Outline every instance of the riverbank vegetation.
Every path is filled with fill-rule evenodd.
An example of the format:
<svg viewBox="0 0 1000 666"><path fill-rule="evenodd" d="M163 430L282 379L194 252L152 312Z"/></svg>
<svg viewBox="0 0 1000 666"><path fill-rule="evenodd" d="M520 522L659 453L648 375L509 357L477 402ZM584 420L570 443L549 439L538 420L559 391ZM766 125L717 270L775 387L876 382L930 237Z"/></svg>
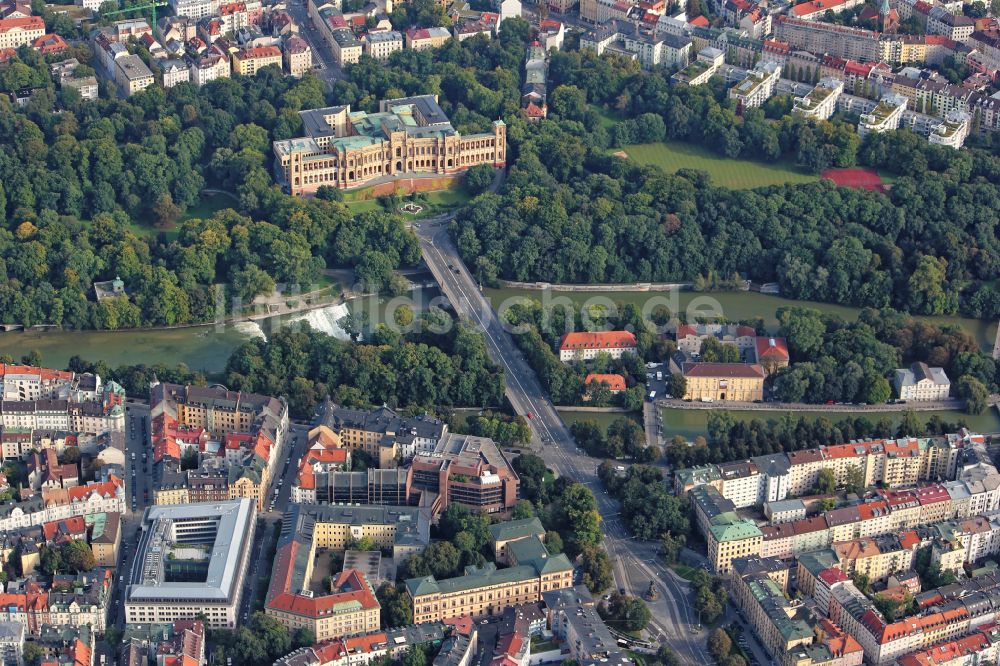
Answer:
<svg viewBox="0 0 1000 666"><path fill-rule="evenodd" d="M308 417L328 393L336 403L353 406L386 404L391 407L431 409L437 406L476 405L483 407L503 404L504 385L502 370L488 357L482 335L463 324L451 322L443 311L432 309L419 317L410 331L400 335L384 326L376 330L367 343L339 340L302 324L286 326L266 340L255 339L239 347L228 360L225 383L229 388L288 397L293 414Z"/></svg>
<svg viewBox="0 0 1000 666"><path fill-rule="evenodd" d="M1000 381L1000 368L991 356L980 351L976 339L956 326L938 327L894 311L863 310L856 322L848 322L814 309L793 307L778 309L779 334L786 337L792 364L778 371L773 378L775 397L784 402L831 402L885 403L892 395L889 379L896 368L909 366L912 362L924 362L933 367L942 367L955 385L963 389L955 394L963 398L971 396L969 413L978 414L984 410L986 393L997 391Z"/></svg>
<svg viewBox="0 0 1000 666"><path fill-rule="evenodd" d="M936 414L924 421L912 410L898 414L842 415L833 412L826 416L805 416L787 412L777 415L773 413L736 413L723 410L713 410L707 413L706 436L674 436L665 449L665 458L671 466L679 468L746 458L778 452L795 451L825 445L841 444L852 440L937 435L958 432L961 422L946 421ZM665 434L669 434L669 426L665 426Z"/></svg>

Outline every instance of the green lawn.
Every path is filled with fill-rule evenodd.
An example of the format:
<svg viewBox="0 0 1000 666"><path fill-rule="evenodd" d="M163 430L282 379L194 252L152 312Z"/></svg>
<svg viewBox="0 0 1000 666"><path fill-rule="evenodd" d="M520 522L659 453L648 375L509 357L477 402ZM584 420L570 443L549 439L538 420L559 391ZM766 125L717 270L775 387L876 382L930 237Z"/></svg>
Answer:
<svg viewBox="0 0 1000 666"><path fill-rule="evenodd" d="M461 185L452 188L406 196L402 198L404 202L412 201L424 207L420 213L413 215L402 213L407 219L419 219L438 214L447 209L451 209L466 204L472 197ZM353 214L357 215L372 210L381 210L382 206L377 199L365 199L360 191L346 194L344 202Z"/></svg>
<svg viewBox="0 0 1000 666"><path fill-rule="evenodd" d="M697 571L697 569L680 563L670 565L670 567L673 571L686 580L691 581L694 579L694 575Z"/></svg>
<svg viewBox="0 0 1000 666"><path fill-rule="evenodd" d="M619 122L624 119L616 112L593 104L589 106L601 117L601 124L605 129L610 130Z"/></svg>
<svg viewBox="0 0 1000 666"><path fill-rule="evenodd" d="M706 149L696 145L677 142L627 145L623 149L629 159L643 165L650 164L658 166L668 173L673 173L682 168L691 168L707 171L714 185L735 189L744 189L789 183L804 183L818 180L819 176L802 172L789 160L784 159L769 163L721 157Z"/></svg>
<svg viewBox="0 0 1000 666"><path fill-rule="evenodd" d="M630 419L642 426L642 417L640 413L636 412L587 412L562 410L557 408L557 412L564 422L569 426L576 422L593 421L606 432L608 427L615 421L622 418Z"/></svg>
<svg viewBox="0 0 1000 666"><path fill-rule="evenodd" d="M890 412L847 412L807 411L789 412L781 410L731 410L730 414L735 420L748 421L758 419L763 422L770 420L778 420L789 413L797 420L800 416L810 419L826 418L833 423L843 420L863 417L875 423L883 417L888 417L897 426L902 417L902 411ZM694 409L683 409L666 407L661 410L664 437L668 441L676 434L691 439L699 435L707 435L707 423L710 410ZM963 423L974 432L985 433L1000 432L1000 412L995 406L980 415L968 415L962 412L950 410L930 411L917 411L916 416L923 424L935 414L948 423ZM725 410L724 403L716 409Z"/></svg>
<svg viewBox="0 0 1000 666"><path fill-rule="evenodd" d="M177 226L189 219L209 219L217 212L226 208L238 208L238 203L229 196L218 194L206 194L201 196L199 202L185 211L178 219L176 224L172 228L164 230L156 227L148 220L139 221L133 220L130 224L130 230L139 237L147 238L163 233L169 242L178 235Z"/></svg>

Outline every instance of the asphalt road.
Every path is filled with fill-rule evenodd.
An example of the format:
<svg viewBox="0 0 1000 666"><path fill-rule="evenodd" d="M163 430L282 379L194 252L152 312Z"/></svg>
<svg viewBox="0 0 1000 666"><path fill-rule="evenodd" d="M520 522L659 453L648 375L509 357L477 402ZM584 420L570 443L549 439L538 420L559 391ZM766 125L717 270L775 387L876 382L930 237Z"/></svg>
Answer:
<svg viewBox="0 0 1000 666"><path fill-rule="evenodd" d="M316 28L312 26L305 0L290 0L287 4L287 10L300 28L299 35L307 41L312 49L313 73L330 88L336 80L345 77L331 50ZM317 64L320 68L316 69Z"/></svg>
<svg viewBox="0 0 1000 666"><path fill-rule="evenodd" d="M638 542L629 536L618 512L618 504L606 494L596 477L596 470L601 461L588 456L576 446L573 438L540 385L534 372L516 347L510 333L505 330L460 257L450 238L447 227L449 216L425 221L413 230L419 238L424 259L457 313L477 325L484 334L489 354L504 369L508 399L518 414L526 416L533 432L533 446L557 475L570 477L590 487L598 502L607 549L614 565L616 585L634 595L645 595L652 581L660 590L659 598L649 604L654 617L648 629L654 637L671 645L684 663L703 664L710 661L705 649L706 634L692 629L697 622L692 606L689 584L661 564L657 554L658 544Z"/></svg>
<svg viewBox="0 0 1000 666"><path fill-rule="evenodd" d="M149 406L143 403L127 402L125 428L125 481L127 510L122 516L122 538L117 575L112 592L112 601L109 605L110 610L109 625L124 628L124 606L126 586L131 579L135 563L136 545L142 514L146 506L152 503L152 458L149 443Z"/></svg>
<svg viewBox="0 0 1000 666"><path fill-rule="evenodd" d="M272 563L270 556L277 535L273 526L280 521L289 501L291 485L300 459L304 455L307 443L308 426L291 424L283 448L279 453L285 460L277 469L265 502L265 511L258 514L258 528L255 533L251 561L244 582L238 617L240 622L244 622L254 610L255 586L260 579L269 580ZM272 500L274 509L270 510Z"/></svg>

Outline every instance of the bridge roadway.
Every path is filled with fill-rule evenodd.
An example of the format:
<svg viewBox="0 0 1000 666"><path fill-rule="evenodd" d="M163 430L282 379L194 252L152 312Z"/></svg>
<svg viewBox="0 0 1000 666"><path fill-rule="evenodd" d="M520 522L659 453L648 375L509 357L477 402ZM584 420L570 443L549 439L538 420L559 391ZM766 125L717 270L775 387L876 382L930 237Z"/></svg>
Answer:
<svg viewBox="0 0 1000 666"><path fill-rule="evenodd" d="M556 474L572 478L587 485L595 495L601 515L605 546L612 560L616 585L637 596L645 595L652 581L659 589L658 600L648 603L653 616L649 629L655 639L669 643L684 663L695 664L710 663L705 644L706 633L693 630L698 621L692 606L692 594L688 583L662 564L657 553L660 545L634 539L628 533L619 513L618 503L604 492L595 474L600 460L589 456L577 447L570 433L542 388L534 372L515 345L510 333L504 328L459 255L448 233L449 215L413 224L413 230L419 239L424 260L447 298L460 316L475 325L484 335L489 355L504 370L507 397L516 412L527 417L533 432L533 447Z"/></svg>

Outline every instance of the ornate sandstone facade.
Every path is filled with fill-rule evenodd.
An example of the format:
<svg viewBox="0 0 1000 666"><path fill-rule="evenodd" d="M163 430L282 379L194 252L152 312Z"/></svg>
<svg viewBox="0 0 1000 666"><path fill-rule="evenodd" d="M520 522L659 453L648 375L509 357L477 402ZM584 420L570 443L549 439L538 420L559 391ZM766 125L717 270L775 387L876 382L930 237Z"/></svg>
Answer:
<svg viewBox="0 0 1000 666"><path fill-rule="evenodd" d="M506 127L502 120L494 121L491 133L462 136L453 127L433 95L381 101L379 113L352 112L348 105L301 111L306 137L273 142L275 176L286 190L295 195L313 193L322 185L345 189L362 187L374 182L406 177L434 175L446 176L457 175L478 164L503 167L506 160Z"/></svg>

